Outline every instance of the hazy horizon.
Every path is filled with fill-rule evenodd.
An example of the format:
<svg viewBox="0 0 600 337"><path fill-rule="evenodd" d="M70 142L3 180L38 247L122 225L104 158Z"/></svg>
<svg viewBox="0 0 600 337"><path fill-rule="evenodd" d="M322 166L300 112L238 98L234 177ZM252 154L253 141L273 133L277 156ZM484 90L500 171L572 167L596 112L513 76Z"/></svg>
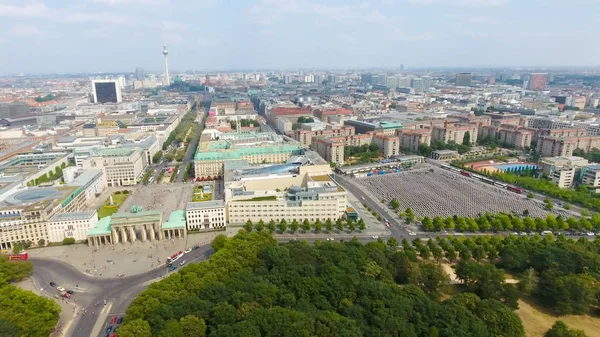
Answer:
<svg viewBox="0 0 600 337"><path fill-rule="evenodd" d="M566 18L564 1L550 0L544 2L504 0L396 0L351 1L333 0L252 0L230 1L208 0L188 1L156 0L0 0L0 46L9 52L0 54L0 74L20 74L131 73L137 67L144 67L149 72L158 72L163 68L162 45L166 39L169 51L169 65L173 72L183 72L190 68L208 72L263 69L354 69L399 68L401 63L408 69L573 68L600 68L596 55L600 50L600 45L594 43L599 24L595 17L595 11L582 10ZM572 0L569 7L583 9L596 3L592 0Z"/></svg>

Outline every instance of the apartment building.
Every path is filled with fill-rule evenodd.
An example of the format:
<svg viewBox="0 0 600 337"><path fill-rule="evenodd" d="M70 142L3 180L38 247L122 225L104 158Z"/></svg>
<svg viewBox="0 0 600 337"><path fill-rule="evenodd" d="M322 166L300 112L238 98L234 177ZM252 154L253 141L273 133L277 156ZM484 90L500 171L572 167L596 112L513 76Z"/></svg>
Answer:
<svg viewBox="0 0 600 337"><path fill-rule="evenodd" d="M297 141L301 143L303 146L310 147L313 137L322 137L326 138L341 137L345 137L355 135L355 131L354 127L350 126L335 126L327 125L324 130L308 130L306 129L294 130L292 134L292 138Z"/></svg>
<svg viewBox="0 0 600 337"><path fill-rule="evenodd" d="M576 137L583 137L588 136L587 130L584 128L575 128L553 129L545 129L539 128L541 129L535 129L535 138L538 139L543 136L555 137L559 138Z"/></svg>
<svg viewBox="0 0 600 337"><path fill-rule="evenodd" d="M560 156L572 156L574 149L580 149L585 152L588 152L595 148L600 149L600 136L572 137L568 137L562 138L546 136L541 136L538 140L536 152L542 156L547 156L551 157Z"/></svg>
<svg viewBox="0 0 600 337"><path fill-rule="evenodd" d="M577 179L579 172L581 172L579 168L570 166L568 167L564 167L560 169L556 170L549 176L550 180L554 183L560 188L568 188L573 187L576 182L577 184Z"/></svg>
<svg viewBox="0 0 600 337"><path fill-rule="evenodd" d="M431 143L431 129L428 128L424 129L402 129L397 131L398 136L400 141L400 148L407 149L414 152L418 151L419 146L423 144L429 146Z"/></svg>
<svg viewBox="0 0 600 337"><path fill-rule="evenodd" d="M493 117L484 115L478 116L477 116L473 114L462 114L458 115L452 115L449 117L454 118L461 124L475 124L481 126L490 126L492 122L492 118Z"/></svg>
<svg viewBox="0 0 600 337"><path fill-rule="evenodd" d="M445 143L452 141L458 144L462 144L466 133L469 132L470 136L470 142L474 144L477 142L478 134L478 126L473 124L463 125L444 123L444 126L433 126L432 131L432 140L436 140Z"/></svg>
<svg viewBox="0 0 600 337"><path fill-rule="evenodd" d="M480 126L478 132L479 132L478 137L483 138L489 137L497 141L497 142L507 144L517 149L522 149L530 147L531 143L534 138L534 131L527 128L510 125L503 125L499 126Z"/></svg>
<svg viewBox="0 0 600 337"><path fill-rule="evenodd" d="M215 201L199 202L191 202L187 204L186 211L186 222L188 231L225 228L226 224L226 208L223 200L213 200Z"/></svg>
<svg viewBox="0 0 600 337"><path fill-rule="evenodd" d="M102 169L108 186L112 187L117 186L127 186L137 184L138 180L142 175L147 164L143 149L136 147L131 148L124 147L120 148L94 148L89 151L89 158L82 160L82 167L85 169Z"/></svg>
<svg viewBox="0 0 600 337"><path fill-rule="evenodd" d="M318 153L325 160L330 163L334 163L338 165L344 165L344 143L343 139L339 138L334 138L314 137L311 145L311 149Z"/></svg>
<svg viewBox="0 0 600 337"><path fill-rule="evenodd" d="M390 136L382 134L375 134L372 139L372 143L378 145L380 151L383 157L387 158L398 155L400 153L399 148L400 150L400 138L396 136Z"/></svg>

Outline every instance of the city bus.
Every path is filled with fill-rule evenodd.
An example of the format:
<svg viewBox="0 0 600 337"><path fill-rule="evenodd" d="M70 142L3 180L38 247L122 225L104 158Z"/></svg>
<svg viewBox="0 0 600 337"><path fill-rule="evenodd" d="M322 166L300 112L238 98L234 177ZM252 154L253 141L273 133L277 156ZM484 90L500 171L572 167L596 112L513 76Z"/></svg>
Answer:
<svg viewBox="0 0 600 337"><path fill-rule="evenodd" d="M173 256L167 258L167 264L170 264L176 261L184 255L183 251L179 251L178 253L173 255Z"/></svg>

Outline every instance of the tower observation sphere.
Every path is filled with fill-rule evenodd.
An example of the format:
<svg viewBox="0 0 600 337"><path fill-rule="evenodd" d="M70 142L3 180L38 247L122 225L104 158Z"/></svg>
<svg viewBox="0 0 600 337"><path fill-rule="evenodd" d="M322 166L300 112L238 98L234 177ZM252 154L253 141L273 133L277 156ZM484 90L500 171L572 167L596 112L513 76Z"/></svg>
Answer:
<svg viewBox="0 0 600 337"><path fill-rule="evenodd" d="M166 47L167 46L163 46L163 50L162 52L164 56L167 56L168 55L168 51Z"/></svg>

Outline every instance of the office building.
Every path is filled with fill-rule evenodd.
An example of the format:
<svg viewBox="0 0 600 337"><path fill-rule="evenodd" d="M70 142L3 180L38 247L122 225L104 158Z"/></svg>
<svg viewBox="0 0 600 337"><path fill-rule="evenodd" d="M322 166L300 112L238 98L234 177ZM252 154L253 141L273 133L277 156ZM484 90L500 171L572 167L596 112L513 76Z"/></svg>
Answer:
<svg viewBox="0 0 600 337"><path fill-rule="evenodd" d="M30 108L27 104L23 103L13 103L9 104L0 104L0 118L11 118L11 119L23 117L30 114Z"/></svg>
<svg viewBox="0 0 600 337"><path fill-rule="evenodd" d="M77 241L82 241L87 239L87 232L98 224L98 216L96 211L86 211L84 212L62 213L54 215L48 222L48 236L49 242L61 242L66 238L73 238Z"/></svg>
<svg viewBox="0 0 600 337"><path fill-rule="evenodd" d="M188 231L214 229L226 228L226 215L225 204L223 200L213 200L215 201L197 202L191 202L187 204L186 211L186 222Z"/></svg>
<svg viewBox="0 0 600 337"><path fill-rule="evenodd" d="M138 68L135 69L135 76L137 81L144 81L146 76L143 68L138 67Z"/></svg>
<svg viewBox="0 0 600 337"><path fill-rule="evenodd" d="M472 84L472 73L457 73L455 78L455 82L456 86L471 86Z"/></svg>
<svg viewBox="0 0 600 337"><path fill-rule="evenodd" d="M528 85L529 83L529 89L532 90L541 91L546 89L547 81L547 73L532 73L529 80Z"/></svg>
<svg viewBox="0 0 600 337"><path fill-rule="evenodd" d="M424 82L422 78L413 78L411 82L411 86L414 90L415 93L422 93L424 90Z"/></svg>
<svg viewBox="0 0 600 337"><path fill-rule="evenodd" d="M242 176L236 178L231 182L226 182L225 195L229 224L242 224L249 220L256 223L262 219L266 224L271 220L279 221L284 219L289 223L295 220L301 222L305 219L312 222L319 220L324 222L328 219L334 221L343 216L347 206L346 191L329 177L331 170L328 164L300 166L297 173L283 172L276 174L271 173L246 177Z"/></svg>
<svg viewBox="0 0 600 337"><path fill-rule="evenodd" d="M134 185L138 183L138 179L143 175L145 167L148 165L143 149L139 147L123 147L121 148L93 148L85 151L88 157L82 160L82 168L87 169L91 168L98 169L102 169L104 173L106 182L109 187ZM75 151L74 155L83 155L82 151Z"/></svg>
<svg viewBox="0 0 600 337"><path fill-rule="evenodd" d="M122 101L121 90L120 85L117 80L92 80L93 96L94 103L102 103L100 104L109 103L118 103Z"/></svg>
<svg viewBox="0 0 600 337"><path fill-rule="evenodd" d="M86 211L97 193L101 193L106 185L104 179L102 170L83 170L72 182L50 187L44 187L22 188L20 178L7 182L12 178L4 177L4 184L0 189L0 248L10 250L16 242L29 242L33 245L41 245L58 240L62 241L67 234L79 237L79 231L91 224L87 223L65 223L60 219L77 217L76 213ZM80 226L66 227L62 225L82 225ZM67 213L72 215L54 216Z"/></svg>

